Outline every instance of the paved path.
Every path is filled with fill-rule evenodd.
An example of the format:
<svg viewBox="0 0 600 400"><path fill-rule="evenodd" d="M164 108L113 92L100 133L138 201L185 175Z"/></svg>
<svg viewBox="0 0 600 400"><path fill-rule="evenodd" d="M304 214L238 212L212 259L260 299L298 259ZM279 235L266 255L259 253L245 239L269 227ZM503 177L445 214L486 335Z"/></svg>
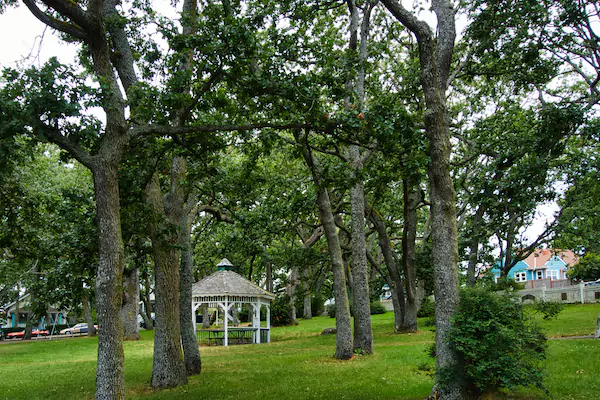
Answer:
<svg viewBox="0 0 600 400"><path fill-rule="evenodd" d="M557 337L552 337L548 339L550 340L559 340L578 339L594 339L594 335L587 335L583 336L575 336Z"/></svg>

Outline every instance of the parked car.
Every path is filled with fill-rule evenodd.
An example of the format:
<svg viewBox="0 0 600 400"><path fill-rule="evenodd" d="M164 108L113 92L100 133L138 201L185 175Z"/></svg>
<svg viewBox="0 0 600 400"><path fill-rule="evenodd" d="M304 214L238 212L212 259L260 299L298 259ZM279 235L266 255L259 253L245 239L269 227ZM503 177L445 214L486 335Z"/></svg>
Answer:
<svg viewBox="0 0 600 400"><path fill-rule="evenodd" d="M88 331L88 324L86 323L79 323L70 328L66 328L60 331L59 334L78 334L87 333ZM94 325L96 329L98 329L98 325Z"/></svg>
<svg viewBox="0 0 600 400"><path fill-rule="evenodd" d="M589 282L585 282L585 286L593 286L600 285L600 279L597 279L597 280Z"/></svg>
<svg viewBox="0 0 600 400"><path fill-rule="evenodd" d="M23 338L25 334L25 330L22 331L6 333L6 338L9 339L19 338ZM35 329L36 330L32 330L32 336L46 336L50 334L47 330L43 330Z"/></svg>

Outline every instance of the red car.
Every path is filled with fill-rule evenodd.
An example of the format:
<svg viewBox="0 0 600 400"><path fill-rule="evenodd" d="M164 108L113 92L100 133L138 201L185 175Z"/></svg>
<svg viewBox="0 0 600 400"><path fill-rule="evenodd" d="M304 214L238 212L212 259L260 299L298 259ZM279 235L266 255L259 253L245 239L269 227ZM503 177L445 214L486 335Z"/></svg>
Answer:
<svg viewBox="0 0 600 400"><path fill-rule="evenodd" d="M23 330L24 331L14 332L8 333L6 336L7 339L22 338L24 337L25 331ZM46 330L39 330L37 329L32 331L32 336L46 336L50 333Z"/></svg>

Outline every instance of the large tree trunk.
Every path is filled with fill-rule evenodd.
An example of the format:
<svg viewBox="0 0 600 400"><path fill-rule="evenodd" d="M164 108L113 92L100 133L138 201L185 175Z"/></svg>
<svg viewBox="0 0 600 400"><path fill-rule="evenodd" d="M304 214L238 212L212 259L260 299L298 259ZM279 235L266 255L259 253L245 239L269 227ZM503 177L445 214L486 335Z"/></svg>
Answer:
<svg viewBox="0 0 600 400"><path fill-rule="evenodd" d="M211 323L210 319L209 308L208 310L208 305L204 305L202 306L203 324L203 328L206 329L210 328Z"/></svg>
<svg viewBox="0 0 600 400"><path fill-rule="evenodd" d="M99 326L98 341L98 362L96 378L96 399L112 400L125 398L124 374L123 328L121 315L122 295L122 274L124 266L124 249L121 232L118 180L116 163L103 161L97 163L93 171L99 229L99 260L95 287L97 317Z"/></svg>
<svg viewBox="0 0 600 400"><path fill-rule="evenodd" d="M192 315L192 286L194 282L193 275L193 257L191 237L191 230L193 219L196 211L197 195L191 194L188 198L181 224L181 244L182 248L180 272L180 312L181 336L184 354L184 360L186 372L188 376L201 373L201 359L194 327L196 323L195 319L195 315Z"/></svg>
<svg viewBox="0 0 600 400"><path fill-rule="evenodd" d="M133 269L124 271L123 278L123 301L122 312L124 335L124 340L140 340L138 321L137 319L139 312L139 288L138 269L134 267Z"/></svg>
<svg viewBox="0 0 600 400"><path fill-rule="evenodd" d="M157 174L155 173L148 184L146 190L147 203L152 207L153 215L150 227L155 267L155 313L156 317L154 347L154 354L151 385L156 388L173 387L187 383L187 377L183 357L181 342L179 294L180 286L179 266L180 258L179 249L172 244L179 243L181 215L176 214L183 212L183 200L177 190L172 190L164 201L160 188ZM181 179L179 166L175 157L173 163L171 181L172 189L176 189Z"/></svg>
<svg viewBox="0 0 600 400"><path fill-rule="evenodd" d="M362 154L359 145L351 144L348 149L348 153L353 185L350 190L351 214L352 289L354 320L354 349L363 354L373 354L373 338L370 311L370 295L367 266L365 232L364 183L362 175L366 154ZM350 12L350 32L349 49L353 52L358 49L358 62L356 66L356 78L353 84L351 79L346 83L347 89L355 92L358 111L362 111L365 97L365 66L368 56L367 46L370 28L370 17L372 9L376 3L372 2L367 3L363 9L362 22L360 26L360 44L358 48L359 14L359 8L354 0L348 0L348 4ZM351 108L351 99L346 99L346 109Z"/></svg>
<svg viewBox="0 0 600 400"><path fill-rule="evenodd" d="M334 277L334 293L336 312L336 347L335 358L340 359L350 359L353 355L353 345L348 296L347 292L345 268L342 256L341 248L332 210L329 194L327 189L321 180L321 168L317 160L306 146L302 146L303 155L307 164L311 170L315 186L318 195L317 202L321 222L327 239Z"/></svg>
<svg viewBox="0 0 600 400"><path fill-rule="evenodd" d="M406 179L403 181L404 193L404 216L403 239L402 243L403 251L403 259L404 280L406 292L406 308L404 324L404 329L408 332L417 332L417 314L418 310L417 306L416 281L416 242L417 220L417 208L420 201L420 194L418 188L414 185L409 185Z"/></svg>
<svg viewBox="0 0 600 400"><path fill-rule="evenodd" d="M124 264L124 251L121 233L118 175L118 170L124 149L129 139L127 134L128 124L125 117L125 105L120 84L127 90L135 77L133 69L133 58L125 36L121 24L105 24L106 14L116 14L116 1L112 1L86 3L86 10L82 10L79 3L64 1L47 2L50 13L56 13L61 24L54 23L31 2L26 4L32 13L44 23L52 26L74 39L84 41L90 56L97 81L102 82L100 90L101 104L106 115L106 122L99 145L92 155L84 150L81 143L73 143L67 135L63 136L58 129L42 129L45 138L59 145L92 171L94 182L99 238L99 260L96 278L96 306L98 322L101 327L98 342L98 360L96 376L96 400L109 400L123 399L125 395L124 380L123 329L120 316L122 295L122 275ZM119 53L118 61L115 66L111 62L111 55ZM112 29L110 43L106 29L107 25ZM120 85L115 74L115 67L119 74ZM49 127L40 119L41 126ZM110 49L111 44L117 49Z"/></svg>
<svg viewBox="0 0 600 400"><path fill-rule="evenodd" d="M34 321L33 312L33 306L31 303L33 300L33 295L30 295L30 309L28 315L27 314L26 324L23 337L22 340L31 340L32 336L33 326Z"/></svg>
<svg viewBox="0 0 600 400"><path fill-rule="evenodd" d="M307 320L312 319L312 306L311 302L312 298L310 285L311 271L310 265L306 265L303 271L303 290L304 294L303 315L303 319Z"/></svg>
<svg viewBox="0 0 600 400"><path fill-rule="evenodd" d="M418 19L397 0L381 0L392 14L416 36L419 48L420 81L423 88L426 105L424 120L429 142L428 154L431 160L428 168L432 217L432 249L434 266L436 329L437 397L442 400L460 399L464 397L460 379L448 381L441 378L447 368L459 368L460 361L456 353L452 351L447 340L448 333L451 326L451 319L458 306L459 300L458 263L458 246L456 222L456 203L454 185L450 172L450 152L449 123L445 100L448 84L456 34L455 29L455 13L452 2L448 0L432 0L432 8L437 18L437 38L427 23Z"/></svg>
<svg viewBox="0 0 600 400"><path fill-rule="evenodd" d="M373 340L372 327L370 313L370 293L368 279L366 252L364 207L364 184L361 178L359 179L351 189L350 194L351 203L352 239L351 243L352 255L353 295L354 327L354 349L358 351L362 354L372 354L373 350ZM362 165L360 165L360 151L357 146L352 145L350 149L350 153L352 157L353 170L360 174L362 173Z"/></svg>
<svg viewBox="0 0 600 400"><path fill-rule="evenodd" d="M292 266L290 275L290 279L286 287L286 291L289 298L290 312L289 310L290 316L290 322L294 325L298 325L297 316L297 312L295 304L296 302L296 297L297 287L299 282L298 275L298 266Z"/></svg>
<svg viewBox="0 0 600 400"><path fill-rule="evenodd" d="M266 290L272 293L273 291L273 283L272 270L272 266L271 262L267 262L266 265Z"/></svg>
<svg viewBox="0 0 600 400"><path fill-rule="evenodd" d="M88 332L87 336L92 337L96 336L97 332L94 323L92 315L91 307L90 303L86 294L85 293L82 297L82 306L84 313L85 318L88 325Z"/></svg>

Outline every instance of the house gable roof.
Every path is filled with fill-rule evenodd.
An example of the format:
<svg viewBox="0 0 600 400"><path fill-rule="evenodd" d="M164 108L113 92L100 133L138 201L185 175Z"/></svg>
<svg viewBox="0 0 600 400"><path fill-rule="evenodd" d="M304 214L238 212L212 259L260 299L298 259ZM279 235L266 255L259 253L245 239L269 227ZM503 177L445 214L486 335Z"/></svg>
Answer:
<svg viewBox="0 0 600 400"><path fill-rule="evenodd" d="M565 267L574 265L578 263L579 259L571 250L545 249L537 249L524 260L527 264L529 269L542 269L551 266L556 265L555 261L559 261L563 263Z"/></svg>

